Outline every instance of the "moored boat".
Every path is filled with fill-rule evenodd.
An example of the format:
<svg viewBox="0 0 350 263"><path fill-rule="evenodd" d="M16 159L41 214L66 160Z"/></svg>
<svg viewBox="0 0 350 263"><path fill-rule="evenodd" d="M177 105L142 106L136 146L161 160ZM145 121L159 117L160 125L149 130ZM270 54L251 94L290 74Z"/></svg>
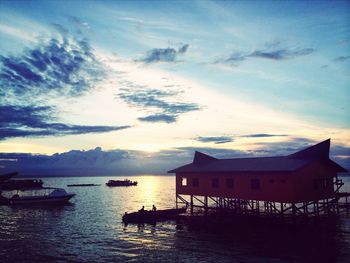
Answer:
<svg viewBox="0 0 350 263"><path fill-rule="evenodd" d="M8 195L12 193L7 193L7 196L2 195L0 196L2 204L13 205L22 205L29 204L27 205L38 204L63 204L68 202L75 194L71 193L67 193L64 189L60 188L42 188L40 189L27 189L23 191L16 191L16 193L11 196Z"/></svg>
<svg viewBox="0 0 350 263"><path fill-rule="evenodd" d="M106 185L111 187L118 186L137 186L138 181L132 181L128 179L124 179L126 180L109 180L106 184Z"/></svg>
<svg viewBox="0 0 350 263"><path fill-rule="evenodd" d="M0 183L0 189L5 190L14 190L18 189L35 188L42 188L43 184L43 181L39 179L23 179L19 180L15 179L17 180L8 180L4 182Z"/></svg>
<svg viewBox="0 0 350 263"><path fill-rule="evenodd" d="M186 212L187 206L186 207L174 209L152 210L147 210L129 213L125 213L122 218L123 222L128 223L151 223L161 221L169 220L174 218L178 215Z"/></svg>

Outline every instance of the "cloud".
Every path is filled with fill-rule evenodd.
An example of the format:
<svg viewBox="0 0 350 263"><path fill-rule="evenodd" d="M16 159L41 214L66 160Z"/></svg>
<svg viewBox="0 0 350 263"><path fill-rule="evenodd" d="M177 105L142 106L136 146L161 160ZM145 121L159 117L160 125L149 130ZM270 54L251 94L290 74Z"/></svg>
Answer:
<svg viewBox="0 0 350 263"><path fill-rule="evenodd" d="M15 106L8 105L4 106L0 106L0 140L17 137L30 137L53 136L61 136L66 135L107 132L130 128L130 126L105 126L97 125L93 126L65 124L59 122L55 122L55 109L48 106Z"/></svg>
<svg viewBox="0 0 350 263"><path fill-rule="evenodd" d="M54 106L48 104L51 99L76 97L81 96L92 90L105 74L105 69L95 56L88 40L84 38L80 39L75 39L69 36L69 32L59 24L52 24L58 32L59 37L50 39L25 50L17 56L7 55L0 55L0 84L2 88L0 92L0 99L3 103L0 107L0 140L17 137L59 136L76 134L99 133L113 131L129 128L131 126L79 125L59 122L56 117L58 109Z"/></svg>
<svg viewBox="0 0 350 263"><path fill-rule="evenodd" d="M283 60L293 58L295 57L308 55L316 51L312 48L303 48L301 49L297 49L293 50L283 49L267 51L261 50L257 50L251 53L248 57L255 57L268 59L277 60Z"/></svg>
<svg viewBox="0 0 350 263"><path fill-rule="evenodd" d="M90 27L88 23L79 18L74 16L70 16L69 18L71 22L72 22L76 25L80 27L85 27L89 29L90 29Z"/></svg>
<svg viewBox="0 0 350 263"><path fill-rule="evenodd" d="M256 134L242 135L239 137L253 138L257 138L272 137L284 137L289 135L283 134L266 134L262 133L260 134Z"/></svg>
<svg viewBox="0 0 350 263"><path fill-rule="evenodd" d="M333 60L333 61L338 62L343 62L350 59L350 56L340 56L334 59Z"/></svg>
<svg viewBox="0 0 350 263"><path fill-rule="evenodd" d="M0 24L0 32L14 37L17 38L21 39L25 41L29 41L34 42L37 40L33 32L30 33L18 28L3 24Z"/></svg>
<svg viewBox="0 0 350 263"><path fill-rule="evenodd" d="M159 122L172 123L176 122L177 119L176 116L172 115L162 114L154 114L156 115L151 115L143 117L138 118L138 120L145 122Z"/></svg>
<svg viewBox="0 0 350 263"><path fill-rule="evenodd" d="M199 136L193 139L201 142L208 143L212 142L216 144L222 144L230 142L234 141L233 140L233 138L229 136L223 136L205 137Z"/></svg>
<svg viewBox="0 0 350 263"><path fill-rule="evenodd" d="M314 144L318 142L315 141L307 138L292 137L285 141L269 142L261 142L253 143L258 147L255 149L247 151L248 152L253 155L260 156L283 156L288 155L301 149L305 148Z"/></svg>
<svg viewBox="0 0 350 263"><path fill-rule="evenodd" d="M128 104L134 106L144 109L154 110L156 111L154 114L144 117L138 119L145 122L160 122L171 123L176 121L179 115L187 113L193 111L200 110L200 106L196 103L176 102L170 102L169 99L174 99L181 91L162 90L156 89L149 89L143 86L139 86L129 83L128 85L133 87L131 88L125 88L120 90L118 96Z"/></svg>
<svg viewBox="0 0 350 263"><path fill-rule="evenodd" d="M95 87L96 83L100 81L104 75L104 68L101 63L97 60L87 39L83 39L77 40L72 38L68 38L62 34L65 29L59 25L55 25L61 33L60 38L52 38L45 42L23 51L22 54L16 56L8 55L0 55L0 74L2 90L0 96L4 100L15 100L34 99L42 95L46 97L50 95L55 96L78 96L83 94Z"/></svg>
<svg viewBox="0 0 350 263"><path fill-rule="evenodd" d="M296 138L287 142L282 142L265 144L258 150L250 150L220 149L208 147L180 147L161 151L151 155L142 151L124 150L117 149L107 151L103 150L99 147L87 151L81 150L73 150L66 152L49 155L41 155L25 153L0 153L0 165L4 167L3 172L18 170L21 175L86 175L103 175L112 174L116 175L137 174L166 174L167 171L182 165L192 162L195 151L199 151L220 159L233 158L241 158L265 156L274 156L287 155L306 147L316 142L303 138ZM350 167L350 149L344 146L334 145L331 149L331 158L345 167ZM336 153L342 156L337 158Z"/></svg>
<svg viewBox="0 0 350 263"><path fill-rule="evenodd" d="M278 61L280 61L308 55L316 51L315 49L310 47L304 48L297 47L295 48L283 47L280 42L272 44L265 44L265 48L254 50L249 52L243 51L237 51L233 53L229 56L225 58L220 58L213 63L231 64L236 65L234 64L245 60L249 58L260 58Z"/></svg>
<svg viewBox="0 0 350 263"><path fill-rule="evenodd" d="M137 61L148 63L167 62L176 62L178 57L176 56L181 55L186 53L189 47L189 44L185 44L182 46L177 50L174 48L163 48L165 49L159 48L155 48L148 51L145 57Z"/></svg>
<svg viewBox="0 0 350 263"><path fill-rule="evenodd" d="M124 150L115 149L115 150L104 151L99 146L94 149L85 151L81 150L73 150L66 152L51 155L23 153L0 153L0 165L5 166L4 172L16 170L22 175L61 175L82 175L86 176L97 175L105 175L112 174L116 175L137 174L167 174L167 171L181 165L192 162L194 151L198 150L214 156L218 158L226 158L241 157L246 156L244 152L232 150L208 148L197 148L185 147L166 150L151 155L142 151ZM15 161L5 161L7 160L17 160Z"/></svg>

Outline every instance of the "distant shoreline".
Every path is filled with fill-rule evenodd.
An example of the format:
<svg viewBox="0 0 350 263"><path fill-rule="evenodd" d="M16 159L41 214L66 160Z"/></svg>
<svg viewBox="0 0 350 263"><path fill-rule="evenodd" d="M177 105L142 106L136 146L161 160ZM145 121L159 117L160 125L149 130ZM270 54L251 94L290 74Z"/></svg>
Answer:
<svg viewBox="0 0 350 263"><path fill-rule="evenodd" d="M32 174L34 175L19 175L14 177L13 179L20 178L41 178L60 177L101 177L118 177L145 176L167 176L171 177L176 175L172 174L137 174L119 175L36 175Z"/></svg>
<svg viewBox="0 0 350 263"><path fill-rule="evenodd" d="M41 178L60 177L67 177L71 178L76 177L125 177L144 176L164 176L171 177L176 175L174 174L135 174L115 175L44 175L37 175L33 174L27 175L22 175L18 174L20 175L14 177L14 179L19 178ZM338 176L343 177L350 177L350 173L338 173Z"/></svg>

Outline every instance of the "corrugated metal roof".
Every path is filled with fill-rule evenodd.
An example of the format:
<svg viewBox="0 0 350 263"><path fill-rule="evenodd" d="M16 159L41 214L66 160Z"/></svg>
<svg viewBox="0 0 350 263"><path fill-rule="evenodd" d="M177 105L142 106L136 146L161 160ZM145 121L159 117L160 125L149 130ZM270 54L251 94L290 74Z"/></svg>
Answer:
<svg viewBox="0 0 350 263"><path fill-rule="evenodd" d="M169 171L169 173L176 173L181 172L185 173L206 172L250 172L295 171L316 160L328 161L327 163L340 172L346 171L346 170L329 159L329 155L330 139L329 139L322 142L287 156L271 157L249 158L218 159L196 151L194 158L192 163L185 165Z"/></svg>
<svg viewBox="0 0 350 263"><path fill-rule="evenodd" d="M239 172L260 171L293 171L297 170L307 164L309 160L292 159L285 157L266 157L262 158L247 158L225 159L216 160L205 164L199 164L191 163L172 170L168 173L185 172L234 172L241 171Z"/></svg>

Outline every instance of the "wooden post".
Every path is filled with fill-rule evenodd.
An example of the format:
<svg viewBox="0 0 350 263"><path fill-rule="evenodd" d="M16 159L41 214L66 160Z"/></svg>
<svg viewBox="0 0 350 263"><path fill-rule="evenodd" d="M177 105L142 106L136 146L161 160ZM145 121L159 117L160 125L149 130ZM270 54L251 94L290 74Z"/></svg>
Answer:
<svg viewBox="0 0 350 263"><path fill-rule="evenodd" d="M192 216L193 214L193 195L191 195L190 198L190 210Z"/></svg>
<svg viewBox="0 0 350 263"><path fill-rule="evenodd" d="M176 209L178 209L178 194L176 194Z"/></svg>
<svg viewBox="0 0 350 263"><path fill-rule="evenodd" d="M204 196L204 201L205 215L209 214L208 213L208 197L206 196Z"/></svg>
<svg viewBox="0 0 350 263"><path fill-rule="evenodd" d="M292 210L293 220L295 223L296 215L296 210L295 203L292 203Z"/></svg>
<svg viewBox="0 0 350 263"><path fill-rule="evenodd" d="M280 208L281 210L280 211L282 219L283 219L284 215L283 202L280 203Z"/></svg>

